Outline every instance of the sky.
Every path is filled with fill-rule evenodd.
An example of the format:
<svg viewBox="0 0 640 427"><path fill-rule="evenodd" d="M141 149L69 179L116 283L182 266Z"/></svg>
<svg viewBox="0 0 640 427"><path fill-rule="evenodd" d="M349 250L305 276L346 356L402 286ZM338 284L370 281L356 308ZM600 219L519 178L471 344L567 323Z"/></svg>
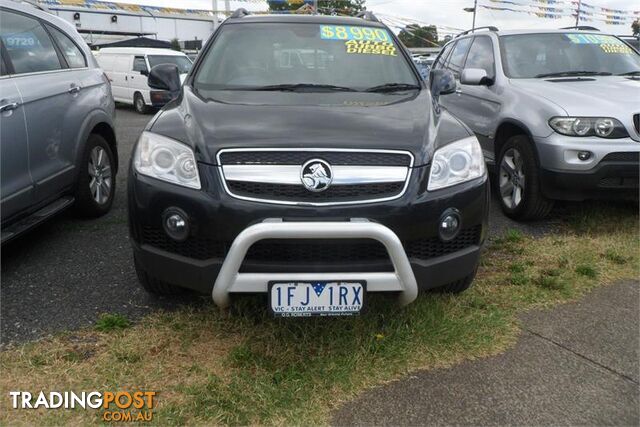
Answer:
<svg viewBox="0 0 640 427"><path fill-rule="evenodd" d="M464 12L463 8L473 6L473 0L366 0L367 9L385 18L394 21L386 21L388 25L399 25L398 18L409 19L424 24L433 24L443 27L449 27L463 29L471 29L473 13ZM549 19L539 18L525 14L502 11L494 11L479 7L476 19L476 26L483 26L492 25L501 29L536 28L557 28L575 25L575 18ZM178 7L202 9L212 9L212 0L115 0L123 2L170 7ZM588 0L589 4L611 9L630 10L640 10L640 0ZM631 34L630 23L626 25L607 25L603 22L581 22L581 25L588 25L600 28L603 32L618 34ZM266 1L256 0L247 0L243 1L230 1L232 11L241 6L250 10L267 10ZM508 4L493 3L489 0L480 0L480 4L486 4L494 6L511 6ZM218 7L221 11L224 7L225 0L218 0ZM441 38L445 31L456 32L448 28L440 28ZM516 2L527 3L527 0L517 0ZM396 33L399 29L391 27Z"/></svg>

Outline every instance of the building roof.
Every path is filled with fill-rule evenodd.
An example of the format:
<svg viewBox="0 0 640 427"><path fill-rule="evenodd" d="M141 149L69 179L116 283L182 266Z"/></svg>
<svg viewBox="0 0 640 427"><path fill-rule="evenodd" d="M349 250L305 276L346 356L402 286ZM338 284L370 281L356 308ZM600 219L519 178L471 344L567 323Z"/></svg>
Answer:
<svg viewBox="0 0 640 427"><path fill-rule="evenodd" d="M355 17L336 16L324 15L290 14L251 14L240 18L230 18L224 21L225 24L248 23L306 23L329 24L380 27L384 27L384 23L376 22Z"/></svg>
<svg viewBox="0 0 640 427"><path fill-rule="evenodd" d="M109 48L151 48L170 49L171 46L170 42L144 37L137 37L118 41L96 45L94 46L102 49Z"/></svg>
<svg viewBox="0 0 640 427"><path fill-rule="evenodd" d="M188 9L161 7L133 4L95 0L36 0L41 4L54 10L66 9L73 10L89 10L97 12L110 13L129 14L147 16L177 16L187 17L191 19L212 19L211 11L198 9Z"/></svg>
<svg viewBox="0 0 640 427"><path fill-rule="evenodd" d="M148 48L140 47L105 47L100 49L100 54L122 54L145 55L150 55L179 56L185 56L185 54L181 52L176 51L169 49Z"/></svg>

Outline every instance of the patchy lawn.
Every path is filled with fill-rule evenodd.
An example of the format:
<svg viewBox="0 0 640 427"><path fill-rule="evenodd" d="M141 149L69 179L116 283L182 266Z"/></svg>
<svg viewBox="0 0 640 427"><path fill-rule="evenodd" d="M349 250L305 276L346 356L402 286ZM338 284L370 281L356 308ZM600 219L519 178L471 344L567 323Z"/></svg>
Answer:
<svg viewBox="0 0 640 427"><path fill-rule="evenodd" d="M400 310L385 296L370 297L369 309L361 318L273 319L268 313L263 298L242 298L233 317L223 315L213 306L154 314L133 325L119 314L100 317L95 328L60 335L51 339L10 348L0 353L0 423L8 425L24 424L101 423L101 412L90 410L14 410L9 407L8 391L90 391L151 390L159 392L155 421L163 425L200 424L325 424L330 410L367 387L401 376L412 370L453 365L465 359L484 357L504 351L516 341L519 331L517 313L535 307L547 306L575 299L596 286L639 275L638 207L599 207L570 214L560 232L536 239L513 230L492 240L485 253L475 286L460 296L422 294L414 304Z"/></svg>

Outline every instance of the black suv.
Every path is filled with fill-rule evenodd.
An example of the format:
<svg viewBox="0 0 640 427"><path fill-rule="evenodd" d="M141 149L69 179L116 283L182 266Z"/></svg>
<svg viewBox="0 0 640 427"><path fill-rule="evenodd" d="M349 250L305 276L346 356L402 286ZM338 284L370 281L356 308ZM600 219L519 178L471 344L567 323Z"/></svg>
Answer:
<svg viewBox="0 0 640 427"><path fill-rule="evenodd" d="M142 286L149 292L167 294L186 288L211 293L217 306L228 307L232 294L269 293L270 308L278 316L343 315L359 313L368 292L393 292L403 305L414 301L420 289L438 289L460 293L472 284L486 232L489 195L485 165L477 139L467 127L437 104L439 95L455 92L455 81L448 71L435 72L427 88L407 52L391 31L370 14L354 18L326 16L250 16L241 9L221 25L204 48L182 87L175 66L159 64L150 71L149 84L156 89L175 91L177 96L150 122L136 145L129 177L129 215L136 269Z"/></svg>

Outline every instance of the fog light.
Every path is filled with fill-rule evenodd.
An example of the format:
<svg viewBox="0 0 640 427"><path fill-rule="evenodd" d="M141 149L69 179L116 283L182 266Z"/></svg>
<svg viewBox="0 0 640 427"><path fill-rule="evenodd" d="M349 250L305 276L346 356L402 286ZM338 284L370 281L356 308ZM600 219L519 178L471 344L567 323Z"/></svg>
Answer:
<svg viewBox="0 0 640 427"><path fill-rule="evenodd" d="M579 151L577 155L578 155L578 159L582 161L586 161L590 159L592 155L593 154L589 151Z"/></svg>
<svg viewBox="0 0 640 427"><path fill-rule="evenodd" d="M168 236L177 241L183 241L187 239L189 235L189 226L187 216L183 211L176 208L170 208L163 214L163 223L164 229Z"/></svg>
<svg viewBox="0 0 640 427"><path fill-rule="evenodd" d="M443 214L440 219L439 224L439 233L441 240L445 241L449 241L454 239L458 234L461 228L462 221L460 215L458 211L454 209L447 209Z"/></svg>

